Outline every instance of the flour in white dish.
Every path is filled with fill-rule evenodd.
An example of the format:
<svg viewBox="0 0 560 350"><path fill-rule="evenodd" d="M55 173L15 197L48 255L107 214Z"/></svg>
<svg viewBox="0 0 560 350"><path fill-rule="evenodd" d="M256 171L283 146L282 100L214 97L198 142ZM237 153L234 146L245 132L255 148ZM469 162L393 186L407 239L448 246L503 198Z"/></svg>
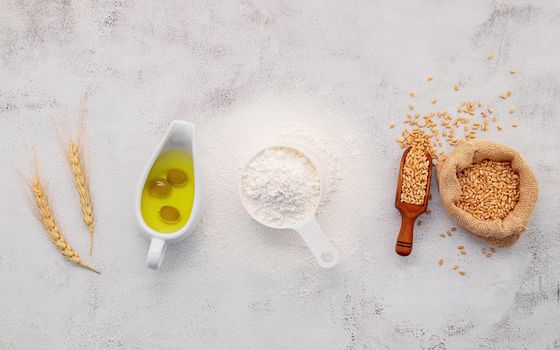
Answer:
<svg viewBox="0 0 560 350"><path fill-rule="evenodd" d="M320 199L320 179L316 169L309 159L302 154L293 149L285 147L275 147L264 150L251 160L244 171L242 177L241 191L247 209L255 218L264 223L276 227L288 227L299 222L310 214L316 207Z"/></svg>

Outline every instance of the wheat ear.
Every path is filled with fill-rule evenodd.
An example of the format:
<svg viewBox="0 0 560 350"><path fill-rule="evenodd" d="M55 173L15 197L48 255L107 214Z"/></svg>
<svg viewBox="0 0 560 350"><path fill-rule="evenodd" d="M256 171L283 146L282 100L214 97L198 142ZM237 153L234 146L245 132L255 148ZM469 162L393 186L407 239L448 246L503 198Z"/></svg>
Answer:
<svg viewBox="0 0 560 350"><path fill-rule="evenodd" d="M69 149L67 154L67 158L69 162L74 180L75 187L78 193L83 221L88 226L90 238L90 254L92 256L94 232L94 213L86 170L84 165L83 158L79 145L71 140L69 143Z"/></svg>
<svg viewBox="0 0 560 350"><path fill-rule="evenodd" d="M83 261L72 247L68 244L56 223L53 212L50 205L48 197L40 178L38 171L36 170L32 180L28 183L33 196L35 207L37 211L38 217L46 230L51 241L65 258L76 264L88 269L99 274L100 272L96 269L90 266Z"/></svg>
<svg viewBox="0 0 560 350"><path fill-rule="evenodd" d="M66 146L60 131L57 126L56 122L53 122L59 141L64 152L71 170L76 190L78 194L83 221L88 228L90 239L90 257L93 251L94 227L94 212L84 158L83 144L84 132L84 119L85 119L87 95L84 95L80 104L79 123L78 135L75 141L71 136Z"/></svg>

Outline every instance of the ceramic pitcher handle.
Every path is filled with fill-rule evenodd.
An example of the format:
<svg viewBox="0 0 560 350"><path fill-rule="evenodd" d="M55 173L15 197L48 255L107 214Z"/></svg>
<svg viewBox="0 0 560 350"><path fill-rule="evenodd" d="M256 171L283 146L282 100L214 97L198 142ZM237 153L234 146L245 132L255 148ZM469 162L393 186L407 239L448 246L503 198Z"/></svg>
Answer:
<svg viewBox="0 0 560 350"><path fill-rule="evenodd" d="M166 244L164 240L157 238L152 238L149 249L146 262L148 267L152 269L158 269L161 265L165 252Z"/></svg>
<svg viewBox="0 0 560 350"><path fill-rule="evenodd" d="M315 257L319 265L324 268L329 268L333 267L337 264L339 255L337 250L324 234L321 228L316 221L314 217L311 218L295 228L307 245Z"/></svg>

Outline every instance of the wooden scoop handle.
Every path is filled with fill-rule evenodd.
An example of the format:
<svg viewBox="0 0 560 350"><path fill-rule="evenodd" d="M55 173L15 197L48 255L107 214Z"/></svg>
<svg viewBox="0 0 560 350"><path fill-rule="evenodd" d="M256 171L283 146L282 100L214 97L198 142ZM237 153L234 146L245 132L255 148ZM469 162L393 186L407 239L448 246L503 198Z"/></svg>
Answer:
<svg viewBox="0 0 560 350"><path fill-rule="evenodd" d="M417 217L412 217L401 213L402 219L401 227L399 234L397 238L396 245L395 249L396 253L402 256L407 256L411 254L413 243L413 234L414 224Z"/></svg>

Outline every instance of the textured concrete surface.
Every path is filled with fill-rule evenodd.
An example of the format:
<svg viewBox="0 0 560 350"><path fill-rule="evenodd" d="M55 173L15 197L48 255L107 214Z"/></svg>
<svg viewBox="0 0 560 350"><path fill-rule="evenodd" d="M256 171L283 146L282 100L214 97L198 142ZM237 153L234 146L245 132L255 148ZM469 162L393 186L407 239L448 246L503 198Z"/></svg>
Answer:
<svg viewBox="0 0 560 350"><path fill-rule="evenodd" d="M1 1L0 6L0 240L0 348L5 349L231 349L560 349L560 245L558 237L560 202L560 100L560 4L556 1L282 1ZM414 254L406 259L395 255L393 249L400 218L392 205L400 150L395 142L402 124L391 130L388 125L406 113L409 89L417 92L416 105L427 111L432 97L440 99L439 106L453 110L461 99L480 99L498 105L497 96L510 88L515 94L500 106L503 116L519 123L517 130L504 120L504 132L491 131L483 138L504 142L520 151L535 170L542 189L531 225L518 244L487 259L479 251L485 245L462 234L444 240L437 235L454 224L443 210L434 185L433 213L417 231ZM269 230L252 221L239 204L237 185L242 165L250 155L265 144L286 134L301 135L318 148L328 145L341 177L337 188L317 218L341 253L341 262L332 270L320 270L295 233ZM139 171L173 118L196 122L209 200L201 225L189 239L170 247L162 269L156 273L143 267L148 243L137 231L133 212L134 191ZM95 256L87 256L87 231L82 224L70 178L51 126L53 116L69 127L75 126L80 97L86 91L89 95L86 143L97 218ZM64 232L83 257L103 271L100 276L72 265L57 254L29 209L16 170L29 174L33 145ZM457 260L468 272L463 278L449 268ZM458 258L456 245L464 243L468 255ZM504 111L513 105L519 110L510 117ZM459 81L461 92L453 93L452 85ZM442 268L435 262L442 257L446 262Z"/></svg>

